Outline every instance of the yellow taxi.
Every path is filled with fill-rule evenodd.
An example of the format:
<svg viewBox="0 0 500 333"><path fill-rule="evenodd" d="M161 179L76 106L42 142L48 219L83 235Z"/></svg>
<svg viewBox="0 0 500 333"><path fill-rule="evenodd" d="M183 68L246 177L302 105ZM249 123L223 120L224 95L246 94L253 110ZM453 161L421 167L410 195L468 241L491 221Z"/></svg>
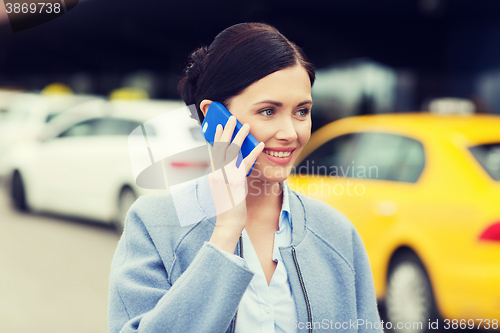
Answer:
<svg viewBox="0 0 500 333"><path fill-rule="evenodd" d="M286 181L292 189L327 203L347 216L360 233L368 254L373 274L377 298L385 306L387 318L395 330L401 332L413 332L436 331L436 319L440 329L453 328L484 328L498 330L500 318L500 115L442 115L422 112L360 116L345 118L326 125L313 134L294 167L294 172ZM407 323L423 323L416 326Z"/></svg>

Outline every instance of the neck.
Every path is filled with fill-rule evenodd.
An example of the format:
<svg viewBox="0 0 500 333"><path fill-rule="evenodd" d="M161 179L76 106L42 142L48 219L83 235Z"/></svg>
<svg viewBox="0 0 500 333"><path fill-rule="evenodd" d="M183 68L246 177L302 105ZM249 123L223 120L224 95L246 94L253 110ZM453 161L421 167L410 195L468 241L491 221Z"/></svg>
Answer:
<svg viewBox="0 0 500 333"><path fill-rule="evenodd" d="M282 201L282 189L279 182L270 182L264 181L257 179L253 179L248 181L248 194L246 198L247 203L247 207L251 208L258 206L275 206L278 202L278 207L282 208L281 207Z"/></svg>
<svg viewBox="0 0 500 333"><path fill-rule="evenodd" d="M261 228L265 226L257 227L262 223L267 224L266 228L271 228L276 231L278 230L279 220L279 213L281 210L283 199L282 189L279 182L269 182L258 179L249 179L248 186L248 194L246 198L247 206L247 211L249 219L247 225L247 230L252 227ZM269 217L273 216L278 215L278 218L269 220ZM269 221L274 221L270 225Z"/></svg>

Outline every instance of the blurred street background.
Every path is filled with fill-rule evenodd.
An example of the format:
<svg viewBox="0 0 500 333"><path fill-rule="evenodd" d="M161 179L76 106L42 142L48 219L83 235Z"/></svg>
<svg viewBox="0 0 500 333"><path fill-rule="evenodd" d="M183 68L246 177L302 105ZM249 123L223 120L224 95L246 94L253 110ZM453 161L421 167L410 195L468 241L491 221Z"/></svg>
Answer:
<svg viewBox="0 0 500 333"><path fill-rule="evenodd" d="M28 215L12 211L4 192L0 192L0 214L1 218L0 247L0 317L2 321L2 332L30 332L34 331L46 333L59 332L107 332L107 295L110 264L118 238L115 229L86 221L63 218L47 215Z"/></svg>
<svg viewBox="0 0 500 333"><path fill-rule="evenodd" d="M388 120L407 113L430 114L426 119L395 120L391 129L373 125L382 136L365 140L343 135L374 131L369 123L349 123L318 134L317 143L342 137L342 147L363 147L364 157L382 161L389 170L402 170L400 179L388 170L389 177L362 184L369 190L381 186L363 198L377 201L355 201L355 208L341 197L319 197L345 213L359 229L369 253L382 312L386 303L393 309L392 320L427 320L438 312L443 318L500 320L500 133L500 50L500 2L495 0L277 1L178 1L80 0L74 8L52 21L14 33L4 3L0 3L0 270L0 331L12 333L107 332L107 289L111 261L128 207L141 195L165 193L165 183L139 187L140 172L130 161L129 147L138 140L131 133L143 124L151 144L165 142L186 145L186 150L204 142L193 122L176 122L175 129L144 122L182 106L176 88L190 52L203 45L208 45L219 32L235 23L259 21L274 25L290 40L301 46L318 71L313 90L313 132L328 124L354 116L388 116ZM209 166L206 157L178 155L168 161L169 172L188 179ZM397 233L385 228L408 221L404 216L418 216L428 223L396 229L416 238L389 238ZM422 317L395 311L408 303L412 312L422 311ZM384 238L370 239L375 229L365 228L369 221ZM363 204L377 212L359 216ZM424 300L406 290L423 290ZM395 157L396 153L405 153L406 163ZM449 133L449 137L433 138L436 133ZM450 176L432 178L432 172ZM424 332L405 328L398 332ZM310 150L317 161L323 157ZM341 148L330 148L331 155Z"/></svg>

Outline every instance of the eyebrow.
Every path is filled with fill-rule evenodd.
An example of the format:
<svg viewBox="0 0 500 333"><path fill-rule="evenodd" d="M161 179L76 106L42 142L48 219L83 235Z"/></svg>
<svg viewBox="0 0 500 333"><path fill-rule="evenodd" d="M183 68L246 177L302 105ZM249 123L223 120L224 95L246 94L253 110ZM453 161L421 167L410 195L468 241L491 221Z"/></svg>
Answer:
<svg viewBox="0 0 500 333"><path fill-rule="evenodd" d="M280 102L279 102L271 100L265 100L260 102L254 103L254 105L267 103L272 104L278 107L282 107L284 105ZM298 104L297 106L302 106L308 104L313 104L311 100L307 100Z"/></svg>

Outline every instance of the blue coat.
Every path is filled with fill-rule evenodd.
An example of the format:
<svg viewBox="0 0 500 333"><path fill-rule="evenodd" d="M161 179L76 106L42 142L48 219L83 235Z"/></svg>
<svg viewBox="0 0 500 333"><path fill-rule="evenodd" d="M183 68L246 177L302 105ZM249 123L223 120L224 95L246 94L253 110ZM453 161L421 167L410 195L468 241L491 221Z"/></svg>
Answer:
<svg viewBox="0 0 500 333"><path fill-rule="evenodd" d="M180 226L171 195L141 197L130 209L111 267L109 298L109 328L111 333L143 332L147 333L184 332L196 333L215 332L233 332L235 315L239 303L253 276L251 271L229 259L209 242L215 223L214 210L208 184L199 182L183 191L185 208L196 223L185 227ZM326 332L338 330L345 332L382 332L376 301L370 265L359 234L347 218L329 205L289 190L292 231L292 245L280 250L288 275L297 310L298 321L290 322L291 327L297 327L299 332L322 331ZM234 253L238 255L240 250L238 245Z"/></svg>

